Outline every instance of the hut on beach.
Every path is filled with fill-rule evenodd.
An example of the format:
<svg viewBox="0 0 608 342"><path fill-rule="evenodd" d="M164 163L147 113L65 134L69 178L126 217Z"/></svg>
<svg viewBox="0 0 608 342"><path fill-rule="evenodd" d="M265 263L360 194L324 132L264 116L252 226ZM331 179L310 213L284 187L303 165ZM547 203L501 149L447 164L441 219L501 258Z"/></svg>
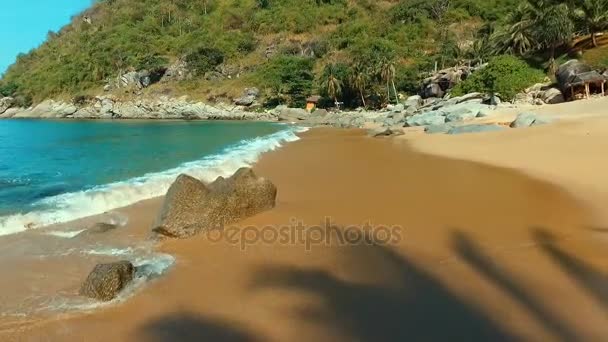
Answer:
<svg viewBox="0 0 608 342"><path fill-rule="evenodd" d="M597 93L599 92L604 97L607 78L596 71L591 71L576 75L572 80L569 86L570 90L569 96L571 99L575 99L577 94L583 93L585 98L589 98L592 92Z"/></svg>
<svg viewBox="0 0 608 342"><path fill-rule="evenodd" d="M571 100L575 100L581 98L589 98L593 93L605 96L607 77L594 70L588 65L576 60L572 60L565 63L559 67L556 73L556 78L566 99Z"/></svg>
<svg viewBox="0 0 608 342"><path fill-rule="evenodd" d="M312 96L311 96L306 99L306 110L309 112L311 112L316 109L321 98L320 96L316 95Z"/></svg>

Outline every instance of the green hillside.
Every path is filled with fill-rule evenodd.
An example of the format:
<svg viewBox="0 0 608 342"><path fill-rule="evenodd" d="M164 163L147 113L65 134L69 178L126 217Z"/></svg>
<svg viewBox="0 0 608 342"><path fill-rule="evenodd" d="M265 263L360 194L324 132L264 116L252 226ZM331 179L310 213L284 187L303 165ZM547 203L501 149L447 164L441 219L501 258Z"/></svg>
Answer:
<svg viewBox="0 0 608 342"><path fill-rule="evenodd" d="M37 102L49 97L72 98L78 95L99 94L109 81L127 72L145 69L159 74L180 59L186 62L192 77L181 81L159 82L143 91L152 94L188 95L209 100L234 97L246 87L256 86L260 88L268 104L283 103L298 104L309 94L319 92L330 98L337 95L348 104L358 105L362 98L375 105L389 100L392 88L400 92L416 92L421 72L467 60L481 60L492 54L509 53L521 54L547 47L547 38L526 37L526 32L511 32L512 22L527 0L384 0L104 0L98 2L57 33L49 32L47 41L40 47L19 57L0 82L0 92L17 96L23 102ZM500 34L500 42L509 41L509 47L492 45L491 38ZM529 0L547 7L548 3L569 1ZM132 96L132 92L122 91L119 95ZM556 38L551 45L565 42ZM582 0L600 3L606 0Z"/></svg>

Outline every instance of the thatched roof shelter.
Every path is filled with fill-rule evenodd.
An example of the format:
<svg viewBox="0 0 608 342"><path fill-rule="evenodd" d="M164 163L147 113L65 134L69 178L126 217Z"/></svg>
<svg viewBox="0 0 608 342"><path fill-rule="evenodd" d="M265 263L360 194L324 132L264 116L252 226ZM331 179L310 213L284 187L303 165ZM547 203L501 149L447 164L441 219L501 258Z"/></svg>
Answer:
<svg viewBox="0 0 608 342"><path fill-rule="evenodd" d="M577 94L583 94L586 98L590 97L592 87L597 91L601 91L601 95L605 95L605 85L608 80L607 77L594 70L589 66L577 60L570 60L559 67L556 73L556 78L564 95L572 100L575 99Z"/></svg>

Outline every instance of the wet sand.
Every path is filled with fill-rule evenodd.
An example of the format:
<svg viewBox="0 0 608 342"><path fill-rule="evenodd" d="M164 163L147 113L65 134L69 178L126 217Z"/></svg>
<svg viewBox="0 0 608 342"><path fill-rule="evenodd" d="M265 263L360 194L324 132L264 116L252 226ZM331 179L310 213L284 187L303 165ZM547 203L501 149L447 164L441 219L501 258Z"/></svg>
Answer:
<svg viewBox="0 0 608 342"><path fill-rule="evenodd" d="M0 317L0 340L149 341L283 341L494 340L604 340L608 338L608 233L601 231L591 209L563 189L513 170L417 153L401 140L367 138L361 131L314 129L301 140L264 156L255 167L257 173L272 180L280 190L277 208L237 224L243 234L248 226L289 225L294 217L309 226L319 225L329 216L334 230L325 238L330 243L314 246L308 252L304 243L257 242L242 247L225 239L214 243L205 234L188 240L164 241L157 249L176 257L177 263L167 275L153 281L127 302L86 314L72 314L26 323L5 323ZM339 237L351 224L365 229L369 221L379 231L379 225L400 226L399 239L388 244L341 244ZM143 237L151 226L161 202L156 198L119 211L130 216L129 223L120 234Z"/></svg>

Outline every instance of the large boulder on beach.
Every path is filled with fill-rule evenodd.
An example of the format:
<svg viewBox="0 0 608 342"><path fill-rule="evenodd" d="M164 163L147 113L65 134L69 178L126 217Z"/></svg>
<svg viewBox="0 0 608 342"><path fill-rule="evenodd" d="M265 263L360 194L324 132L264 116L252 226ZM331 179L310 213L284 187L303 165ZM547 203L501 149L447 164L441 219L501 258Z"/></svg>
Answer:
<svg viewBox="0 0 608 342"><path fill-rule="evenodd" d="M160 214L152 231L162 236L174 238L187 238L195 235L202 231L219 228L223 225L235 222L273 208L276 200L277 190L274 184L268 180L256 176L251 168L242 168L229 178L220 177L213 183L206 185L200 181L187 175L180 175L167 192Z"/></svg>
<svg viewBox="0 0 608 342"><path fill-rule="evenodd" d="M109 301L113 299L133 280L135 272L135 268L131 262L127 261L121 261L113 263L96 265L83 284L80 290L80 295L103 301Z"/></svg>
<svg viewBox="0 0 608 342"><path fill-rule="evenodd" d="M421 126L436 125L440 125L446 123L446 118L445 117L446 113L442 111L432 111L424 113L418 114L411 116L406 119L406 125L410 127Z"/></svg>
<svg viewBox="0 0 608 342"><path fill-rule="evenodd" d="M295 122L307 119L311 114L304 109L298 108L289 108L285 106L280 106L275 109L278 113L279 122L280 121Z"/></svg>
<svg viewBox="0 0 608 342"><path fill-rule="evenodd" d="M537 117L536 113L531 113L525 112L524 113L520 113L517 117L510 125L511 128L522 128L529 127L536 121Z"/></svg>
<svg viewBox="0 0 608 342"><path fill-rule="evenodd" d="M550 88L548 89L542 93L542 99L545 103L550 104L556 104L565 102L565 99L562 93L559 89L555 88Z"/></svg>

